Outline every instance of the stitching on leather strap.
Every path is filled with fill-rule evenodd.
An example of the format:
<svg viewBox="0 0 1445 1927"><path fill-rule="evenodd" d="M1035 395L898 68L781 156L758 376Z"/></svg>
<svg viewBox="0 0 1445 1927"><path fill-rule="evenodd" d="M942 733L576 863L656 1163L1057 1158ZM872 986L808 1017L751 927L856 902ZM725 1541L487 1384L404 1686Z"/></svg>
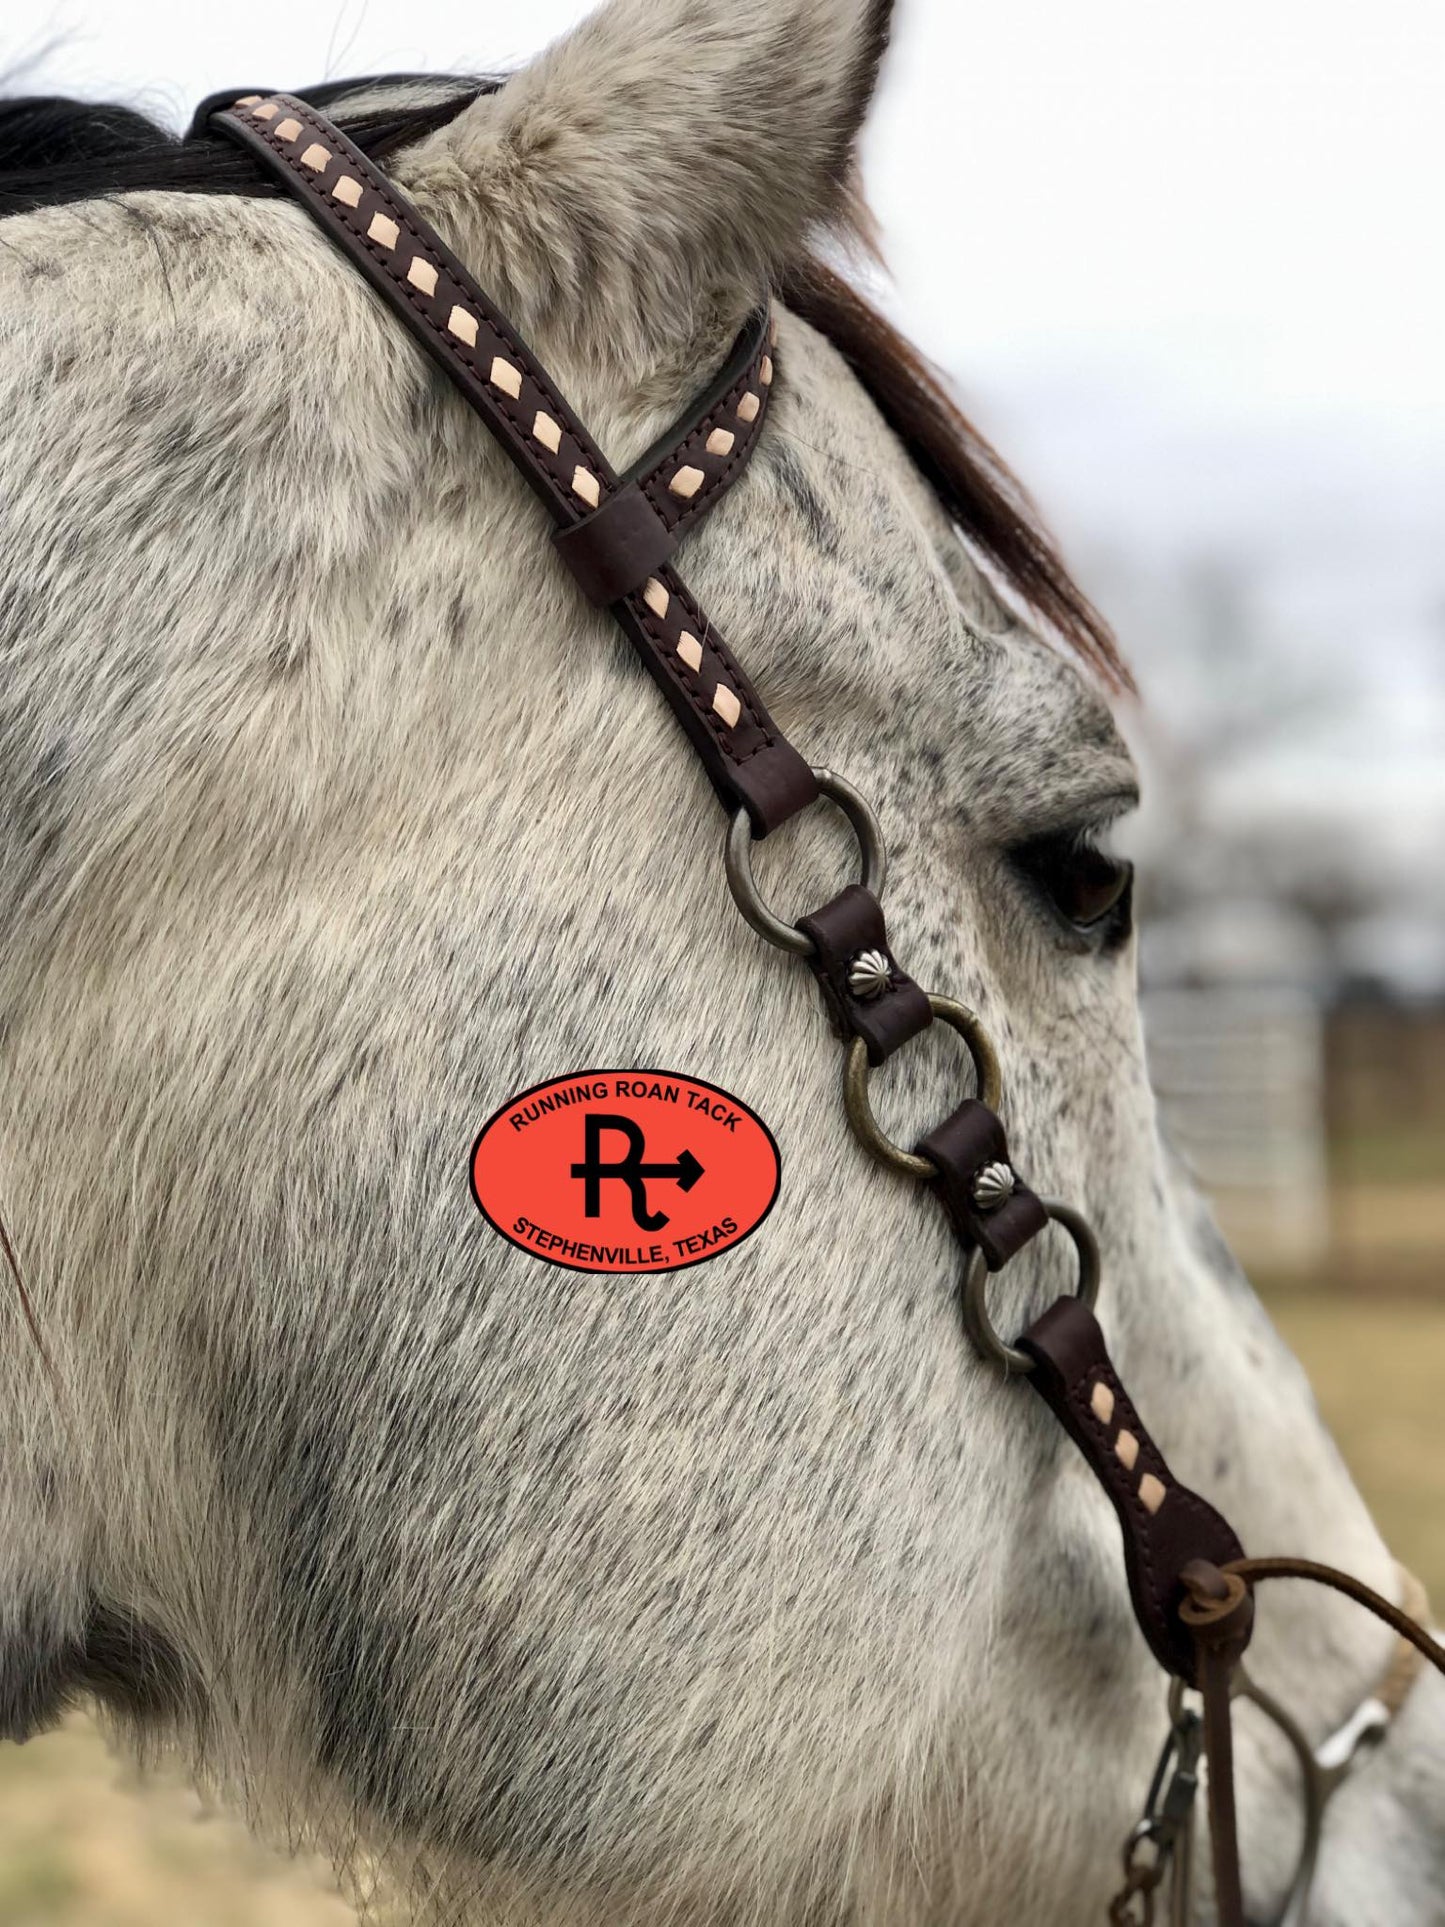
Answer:
<svg viewBox="0 0 1445 1927"><path fill-rule="evenodd" d="M707 513L745 465L766 419L772 384L761 379L759 369L772 358L773 340L765 331L748 366L725 396L641 480L643 491L676 530L685 528ZM332 124L292 96L277 95L268 99L330 145L330 158L354 167L419 253L432 257L518 362L592 466L605 494L617 489L617 477L546 372L502 314L485 297L436 237L421 231L414 211ZM417 289L402 272L395 250L377 242L362 224L357 208L327 195L327 205L338 220L369 253L441 346L469 367L488 390L488 402L511 423L530 458L551 483L559 506L571 521L585 519L586 506L578 507L566 465L534 442L530 422L504 390L494 390L473 348L443 325L429 309L436 296ZM683 507L668 485L672 476L693 457L700 457L707 440L727 416L738 422L736 446L721 468L707 471L698 497ZM309 176L293 143L277 139L273 122L256 122L253 116L232 108L224 114L266 145L308 195L320 197L322 172ZM759 407L751 423L741 422L736 406L749 391L757 395Z"/></svg>
<svg viewBox="0 0 1445 1927"><path fill-rule="evenodd" d="M217 112L211 121L269 164L333 241L363 269L462 392L564 528L575 528L619 495L618 477L545 370L424 218L325 116L285 94L248 98ZM625 632L678 697L674 707L728 807L745 802L760 834L779 824L816 794L805 764L777 730L746 674L700 607L673 572L661 567L653 578L688 619L688 647L683 652L647 602L647 585L627 594ZM724 394L710 393L702 420L690 420L680 440L654 454L646 475L637 478L646 499L672 535L699 522L742 471L759 438L770 394L774 337L760 311L740 334L728 367L738 371ZM744 784L730 779L768 751L774 763ZM726 421L733 442L726 451L706 447Z"/></svg>
<svg viewBox="0 0 1445 1927"><path fill-rule="evenodd" d="M552 382L506 322L448 260L447 251L417 228L412 210L395 196L382 176L328 123L289 96L276 96L279 106L334 145L334 154L362 174L367 191L380 200L420 253L436 258L459 293L478 306L489 330L516 356L524 373L561 418L561 424L597 471L600 485L609 491L617 485L615 476ZM472 347L437 322L429 308L434 295L424 295L399 271L394 248L384 250L361 225L358 210L327 195L326 207L367 251L442 348L473 371L491 408L507 420L523 444L531 438L513 398L492 386ZM299 160L265 123L256 124L233 110L219 118L230 119L266 145L310 198L322 199L318 178L309 180ZM552 487L557 504L569 520L580 520L587 509L575 501L553 456L525 445L522 452Z"/></svg>
<svg viewBox="0 0 1445 1927"><path fill-rule="evenodd" d="M365 174L365 187L383 201L419 249L438 256L449 275L469 297L480 304L489 327L518 356L537 388L571 421L571 410L545 371L500 311L494 308L437 237L425 234L418 228L416 211L396 194L388 179L331 123L291 96L275 96L276 102L334 145L336 154ZM286 152L268 123L254 125L231 109L231 116L264 140L310 192L319 192L318 181L306 178L298 156ZM331 202L341 221L382 258L379 250L360 227L358 214L344 202ZM451 352L461 354L466 345L424 314L429 324ZM582 429L579 439L604 470L604 478L614 485L616 479L602 455ZM417 292L387 259L382 263L410 300Z"/></svg>
<svg viewBox="0 0 1445 1927"><path fill-rule="evenodd" d="M714 507L718 499L743 470L752 454L767 416L773 384L759 384L756 369L769 355L770 343L765 341L749 368L720 403L682 443L642 478L641 485L649 500L679 533ZM726 418L740 423L737 444L721 468L710 478L701 496L675 516L672 511L677 505L666 480L678 465L700 457L709 438ZM737 403L750 391L760 396L759 410L751 423L743 423L737 413Z"/></svg>
<svg viewBox="0 0 1445 1927"><path fill-rule="evenodd" d="M737 764L746 762L761 749L771 747L776 739L755 702L752 690L742 670L713 629L704 611L672 568L662 568L653 579L663 586L671 603L677 601L698 628L692 632L705 658L709 652L716 657L726 675L712 677L712 687L706 694L707 707L701 710L702 718ZM723 679L734 690L752 726L760 733L762 741L740 755L730 748L731 731L725 730L721 717L711 708L712 692ZM637 620L655 640L659 653L680 685L692 695L694 690L679 666L675 641L669 637L666 617L658 617L645 601L645 588L631 592L625 599ZM696 682L702 684L700 671Z"/></svg>

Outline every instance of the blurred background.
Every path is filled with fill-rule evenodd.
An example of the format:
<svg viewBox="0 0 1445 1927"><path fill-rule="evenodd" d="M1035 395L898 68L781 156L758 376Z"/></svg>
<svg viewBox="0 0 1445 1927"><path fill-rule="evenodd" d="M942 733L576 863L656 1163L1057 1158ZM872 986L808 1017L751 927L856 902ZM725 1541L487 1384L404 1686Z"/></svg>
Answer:
<svg viewBox="0 0 1445 1927"><path fill-rule="evenodd" d="M1155 1080L1173 1134L1212 1192L1225 1226L1315 1383L1348 1458L1399 1554L1445 1596L1445 573L1445 263L1436 237L1445 151L1445 13L1435 0L1220 0L1204 13L1143 0L901 1L896 44L865 147L865 175L891 274L872 289L954 380L967 408L1030 484L1092 594L1116 623L1144 699L1125 719L1146 771L1146 805L1129 838L1142 866L1145 1008ZM199 96L227 85L285 86L388 69L495 71L514 65L588 10L570 0L339 0L310 11L279 0L213 10L178 0L11 0L0 36L6 90L129 100L180 126ZM342 1927L351 1917L317 1869L281 1868L173 1786L122 1782L87 1723L23 1748L0 1747L0 1926Z"/></svg>

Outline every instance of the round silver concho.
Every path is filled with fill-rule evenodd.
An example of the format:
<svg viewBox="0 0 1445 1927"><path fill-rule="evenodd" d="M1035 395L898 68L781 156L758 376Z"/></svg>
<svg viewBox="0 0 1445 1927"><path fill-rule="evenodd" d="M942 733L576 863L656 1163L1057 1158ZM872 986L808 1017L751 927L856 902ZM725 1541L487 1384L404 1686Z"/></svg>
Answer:
<svg viewBox="0 0 1445 1927"><path fill-rule="evenodd" d="M1016 1185L1015 1175L1009 1165L1001 1161L988 1163L977 1175L972 1190L972 1201L979 1211L988 1215L997 1210L1013 1195Z"/></svg>
<svg viewBox="0 0 1445 1927"><path fill-rule="evenodd" d="M851 961L848 972L848 987L852 996L860 1001L870 1001L880 996L890 987L893 973L892 961L885 951L877 949L865 949L856 954Z"/></svg>

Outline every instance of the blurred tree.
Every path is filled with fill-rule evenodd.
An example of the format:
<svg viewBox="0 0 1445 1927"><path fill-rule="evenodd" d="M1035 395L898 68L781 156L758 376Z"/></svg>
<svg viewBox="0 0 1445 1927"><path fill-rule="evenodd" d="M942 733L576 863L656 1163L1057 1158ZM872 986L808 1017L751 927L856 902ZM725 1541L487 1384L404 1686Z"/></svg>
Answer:
<svg viewBox="0 0 1445 1927"><path fill-rule="evenodd" d="M1148 571L1116 554L1097 572L1108 578L1100 598L1115 613L1144 698L1134 724L1147 770L1149 805L1141 836L1141 901L1148 918L1169 920L1204 907L1267 903L1306 926L1312 941L1301 943L1301 954L1319 954L1333 976L1343 933L1386 902L1389 880L1372 861L1368 834L1322 833L1319 823L1277 807L1254 815L1221 805L1226 789L1236 798L1248 768L1291 753L1350 714L1358 695L1358 675L1340 651L1319 651L1272 613L1268 568L1238 545L1186 553Z"/></svg>

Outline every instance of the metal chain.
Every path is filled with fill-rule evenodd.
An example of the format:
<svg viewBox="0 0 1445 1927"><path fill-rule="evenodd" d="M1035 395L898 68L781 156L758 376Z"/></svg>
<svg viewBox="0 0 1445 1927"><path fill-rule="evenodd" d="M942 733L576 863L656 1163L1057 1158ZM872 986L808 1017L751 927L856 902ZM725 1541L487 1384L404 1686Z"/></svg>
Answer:
<svg viewBox="0 0 1445 1927"><path fill-rule="evenodd" d="M752 928L773 946L806 960L814 950L812 938L774 912L758 889L752 866L753 830L746 810L739 809L729 821L724 841L724 864L736 907ZM848 1041L843 1070L843 1103L852 1132L869 1155L887 1168L927 1183L939 1175L932 1161L895 1143L879 1126L870 1101L868 1048L860 1037ZM880 900L888 877L886 850L879 818L857 789L833 771L814 769L820 794L843 812L858 842L862 885ZM967 1335L979 1355L1006 1375L1024 1375L1035 1369L1031 1358L1002 1339L993 1324L985 1297L989 1274L981 1252L973 1252L962 1288L962 1317ZM932 1015L961 1038L973 1065L979 1100L996 1113L1002 1101L1002 1073L993 1041L973 1009L953 999L926 992ZM1076 1293L1091 1310L1097 1300L1101 1267L1098 1243L1082 1214L1058 1200L1040 1199L1049 1218L1069 1234L1078 1258Z"/></svg>
<svg viewBox="0 0 1445 1927"><path fill-rule="evenodd" d="M1150 1784L1141 1820L1133 1827L1123 1850L1125 1883L1109 1905L1110 1927L1153 1927L1157 1892L1170 1880L1170 1927L1186 1922L1192 1881L1193 1824L1204 1738L1203 1723L1199 1715L1171 1693L1169 1730Z"/></svg>

